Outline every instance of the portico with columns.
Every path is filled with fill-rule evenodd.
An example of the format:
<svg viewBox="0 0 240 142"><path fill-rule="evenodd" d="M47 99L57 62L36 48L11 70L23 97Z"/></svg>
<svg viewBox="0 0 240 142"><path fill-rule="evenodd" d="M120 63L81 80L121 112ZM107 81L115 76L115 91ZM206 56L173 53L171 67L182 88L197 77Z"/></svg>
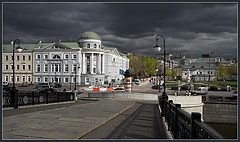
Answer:
<svg viewBox="0 0 240 142"><path fill-rule="evenodd" d="M36 82L62 82L63 84L74 83L75 81L75 74L76 72L76 81L78 85L94 85L96 86L106 84L110 84L112 81L117 82L115 81L121 82L125 76L121 73L129 68L129 60L125 54L121 53L115 48L111 48L102 46L101 38L94 32L89 31L82 34L77 42L62 42L46 43L42 43L33 49L33 57L36 57L33 62L34 68L33 76L34 76ZM51 67L50 61L61 61L61 65L57 67ZM54 70L57 69L57 71Z"/></svg>

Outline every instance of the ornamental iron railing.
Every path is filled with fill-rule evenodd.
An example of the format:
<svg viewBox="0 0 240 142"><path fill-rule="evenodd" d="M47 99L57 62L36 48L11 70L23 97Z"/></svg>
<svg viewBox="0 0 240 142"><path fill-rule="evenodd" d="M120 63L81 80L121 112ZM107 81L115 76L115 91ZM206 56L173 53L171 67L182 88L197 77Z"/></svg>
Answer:
<svg viewBox="0 0 240 142"><path fill-rule="evenodd" d="M43 104L54 103L70 101L74 101L74 93L72 92L56 92L46 91L32 92L34 91L28 92L19 91L17 92L18 100L18 106L32 105L39 104ZM3 96L3 107L13 107L13 97L12 92L8 92L10 93L4 93Z"/></svg>
<svg viewBox="0 0 240 142"><path fill-rule="evenodd" d="M196 112L192 112L191 114L182 109L180 104L174 104L172 100L168 100L168 95L163 95L165 96L159 96L159 101L161 109L161 116L165 118L165 122L167 123L167 127L168 131L170 131L174 139L223 139L223 137L217 132L216 131L201 120L201 114Z"/></svg>

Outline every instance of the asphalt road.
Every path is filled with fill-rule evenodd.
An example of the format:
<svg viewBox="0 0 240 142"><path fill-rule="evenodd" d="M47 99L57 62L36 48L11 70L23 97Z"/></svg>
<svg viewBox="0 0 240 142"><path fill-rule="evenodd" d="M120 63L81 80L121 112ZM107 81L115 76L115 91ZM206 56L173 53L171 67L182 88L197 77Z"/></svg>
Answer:
<svg viewBox="0 0 240 142"><path fill-rule="evenodd" d="M141 85L133 85L132 92L143 93L149 93L154 94L158 93L158 90L157 89L153 89L151 88L153 84L148 81L141 83ZM225 91L208 91L208 94L206 95L213 96L231 96L233 93L233 91L229 92ZM176 91L177 90L167 90L169 89L166 90L167 94L173 95ZM180 96L181 95L185 95L186 91L179 91Z"/></svg>

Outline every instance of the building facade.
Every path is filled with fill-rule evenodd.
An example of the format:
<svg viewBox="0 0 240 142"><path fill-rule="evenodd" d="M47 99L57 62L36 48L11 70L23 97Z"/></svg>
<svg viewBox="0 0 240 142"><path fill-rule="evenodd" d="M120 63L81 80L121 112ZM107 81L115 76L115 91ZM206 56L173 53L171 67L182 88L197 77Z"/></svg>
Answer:
<svg viewBox="0 0 240 142"><path fill-rule="evenodd" d="M20 53L19 54L16 50L15 53L15 83L18 84L29 84L33 83L33 78L32 63L33 65L32 58L32 53L27 47L26 49L24 44L23 46L24 50ZM12 83L13 81L13 60L12 45L8 44L10 45L3 45L2 51L3 49L2 58L2 81L5 82Z"/></svg>
<svg viewBox="0 0 240 142"><path fill-rule="evenodd" d="M76 84L89 85L100 85L112 83L120 83L125 76L121 73L129 68L129 60L126 55L121 53L115 48L109 48L102 46L100 37L96 33L92 32L84 32L80 37L78 42L60 42L44 44L39 44L38 47L33 50L33 65L34 63L33 71L35 82L60 82L64 84L74 83L76 78Z"/></svg>
<svg viewBox="0 0 240 142"><path fill-rule="evenodd" d="M25 82L27 83L50 82L56 82L64 84L75 83L75 82L79 85L100 85L114 83L121 83L124 78L123 74L129 67L129 60L126 55L120 52L115 48L106 47L102 45L101 37L93 32L89 31L82 34L77 42L60 42L48 43L26 44L21 44L21 47L25 49L20 53L15 53L15 59L16 83L21 83ZM12 45L3 45L3 54L2 58L3 72L2 77L4 81L11 83L12 81L12 69L11 67L13 63L12 56Z"/></svg>
<svg viewBox="0 0 240 142"><path fill-rule="evenodd" d="M217 58L199 58L194 62L190 62L192 63L183 66L182 75L182 80L186 80L186 79L188 75L188 71L190 71L190 76L194 77L195 81L208 81L210 74L210 81L212 81L216 79L216 70L219 64L222 64L226 66L229 66L229 62L220 57L215 57Z"/></svg>

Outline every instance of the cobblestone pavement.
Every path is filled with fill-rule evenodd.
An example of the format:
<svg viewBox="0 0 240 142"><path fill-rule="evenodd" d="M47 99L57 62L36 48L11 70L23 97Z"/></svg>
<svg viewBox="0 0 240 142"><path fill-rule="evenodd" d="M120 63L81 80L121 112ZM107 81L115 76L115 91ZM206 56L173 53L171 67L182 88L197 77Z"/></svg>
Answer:
<svg viewBox="0 0 240 142"><path fill-rule="evenodd" d="M91 103L82 104L52 109L14 115L3 117L3 139L77 139L82 136L100 126L121 113L130 107L134 105L134 102L126 101L106 100L102 99L102 100Z"/></svg>

